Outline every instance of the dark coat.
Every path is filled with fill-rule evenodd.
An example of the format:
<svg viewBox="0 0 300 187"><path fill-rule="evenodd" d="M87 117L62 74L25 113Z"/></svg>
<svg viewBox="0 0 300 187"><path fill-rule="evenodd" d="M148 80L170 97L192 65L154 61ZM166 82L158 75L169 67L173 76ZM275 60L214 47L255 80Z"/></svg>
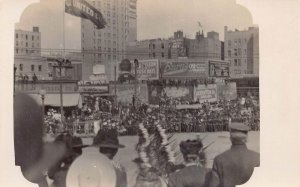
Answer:
<svg viewBox="0 0 300 187"><path fill-rule="evenodd" d="M193 166L188 166L178 171L171 174L169 178L168 185L168 187L205 187L207 186L206 181L207 183L207 178L209 173L207 169L202 166L192 165Z"/></svg>
<svg viewBox="0 0 300 187"><path fill-rule="evenodd" d="M219 155L215 157L212 170L212 175L210 181L210 187L233 187L236 185L240 185L246 183L250 178L253 172L254 168L259 166L259 162L260 154L248 149L245 144L240 145L232 145L231 149L230 149Z"/></svg>

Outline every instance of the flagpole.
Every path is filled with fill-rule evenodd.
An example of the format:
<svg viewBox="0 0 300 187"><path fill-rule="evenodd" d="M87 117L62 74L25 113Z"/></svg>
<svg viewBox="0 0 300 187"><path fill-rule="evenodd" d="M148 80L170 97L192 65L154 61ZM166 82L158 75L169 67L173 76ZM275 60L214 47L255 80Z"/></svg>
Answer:
<svg viewBox="0 0 300 187"><path fill-rule="evenodd" d="M61 120L64 125L64 119L63 102L63 87L61 77L62 79L62 64L60 64L60 78L59 82L60 86L60 106ZM63 20L62 22L63 26L62 24L63 36L63 57L65 60L65 0L63 0L63 7L62 11L63 17L62 16Z"/></svg>

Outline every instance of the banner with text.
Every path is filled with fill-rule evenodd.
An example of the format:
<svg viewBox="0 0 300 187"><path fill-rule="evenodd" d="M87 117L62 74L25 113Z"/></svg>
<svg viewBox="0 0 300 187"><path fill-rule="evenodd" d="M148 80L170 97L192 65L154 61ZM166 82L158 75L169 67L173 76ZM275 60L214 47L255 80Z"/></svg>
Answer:
<svg viewBox="0 0 300 187"><path fill-rule="evenodd" d="M105 27L106 23L104 19L102 14L93 6L86 1L84 0L66 0L65 3L65 12L72 15L80 17L85 19L89 19L92 22L97 26L97 29L101 29Z"/></svg>
<svg viewBox="0 0 300 187"><path fill-rule="evenodd" d="M224 61L210 60L209 61L209 76L212 77L229 77L229 62Z"/></svg>
<svg viewBox="0 0 300 187"><path fill-rule="evenodd" d="M163 67L163 72L162 74L163 78L191 78L208 77L208 63L190 59L181 59L173 61L166 62L166 63Z"/></svg>
<svg viewBox="0 0 300 187"><path fill-rule="evenodd" d="M148 60L139 60L139 64L137 68L137 79L140 80L158 80L159 78L159 63L158 59L152 59ZM134 76L134 68L131 68L131 72ZM131 67L133 67L135 66L133 62Z"/></svg>
<svg viewBox="0 0 300 187"><path fill-rule="evenodd" d="M195 87L194 88L194 101L195 101L199 100L201 104L202 103L206 101L211 102L216 102L218 98L217 85L215 84L210 84L206 85L199 85Z"/></svg>

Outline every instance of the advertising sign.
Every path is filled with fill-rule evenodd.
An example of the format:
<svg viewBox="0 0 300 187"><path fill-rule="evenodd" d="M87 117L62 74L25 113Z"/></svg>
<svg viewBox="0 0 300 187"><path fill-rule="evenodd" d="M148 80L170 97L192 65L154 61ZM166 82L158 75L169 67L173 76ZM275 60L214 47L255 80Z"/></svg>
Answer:
<svg viewBox="0 0 300 187"><path fill-rule="evenodd" d="M86 1L84 0L66 0L65 3L65 12L72 15L80 17L85 19L89 19L92 22L97 26L97 29L101 29L104 28L106 23L101 13L93 6Z"/></svg>
<svg viewBox="0 0 300 187"><path fill-rule="evenodd" d="M219 61L209 60L209 76L212 77L229 77L229 62L223 61Z"/></svg>
<svg viewBox="0 0 300 187"><path fill-rule="evenodd" d="M166 78L169 77L174 77L178 78L182 77L184 78L189 77L193 77L197 78L202 77L208 77L208 65L206 62L202 62L189 59L180 59L177 61L171 61L166 63L163 69L163 74L162 76Z"/></svg>
<svg viewBox="0 0 300 187"><path fill-rule="evenodd" d="M158 59L152 59L148 60L139 60L139 65L137 68L137 79L140 80L158 80L159 78L159 63ZM135 71L133 67L130 72L134 75ZM134 67L134 63L132 66Z"/></svg>
<svg viewBox="0 0 300 187"><path fill-rule="evenodd" d="M236 83L232 82L227 84L222 84L218 85L218 95L219 99L232 100L238 99L237 98L237 90Z"/></svg>
<svg viewBox="0 0 300 187"><path fill-rule="evenodd" d="M134 85L132 84L118 84L117 86L116 84L117 92L116 90L117 96L117 100L124 103L132 103L132 98L134 94ZM147 84L139 84L137 87L137 96L142 102L147 103L148 103L148 93ZM111 93L114 93L115 88L113 87L115 86L111 86Z"/></svg>
<svg viewBox="0 0 300 187"><path fill-rule="evenodd" d="M108 95L109 91L109 85L107 84L105 85L82 85L78 86L79 92L84 93L104 94L107 93Z"/></svg>
<svg viewBox="0 0 300 187"><path fill-rule="evenodd" d="M166 87L164 90L165 94L169 97L174 98L178 98L185 97L189 95L190 95L190 91L188 87Z"/></svg>
<svg viewBox="0 0 300 187"><path fill-rule="evenodd" d="M195 101L199 100L200 102L201 103L206 101L211 102L216 102L218 98L217 85L215 84L209 84L207 85L199 85L196 87L194 87L194 101Z"/></svg>
<svg viewBox="0 0 300 187"><path fill-rule="evenodd" d="M16 84L15 86L16 90L23 92L30 93L39 93L40 90L45 90L47 94L52 93L60 93L60 83L58 82L41 82L41 83L23 84ZM78 88L77 83L73 82L75 83L62 83L62 89L63 93L73 93L78 91Z"/></svg>

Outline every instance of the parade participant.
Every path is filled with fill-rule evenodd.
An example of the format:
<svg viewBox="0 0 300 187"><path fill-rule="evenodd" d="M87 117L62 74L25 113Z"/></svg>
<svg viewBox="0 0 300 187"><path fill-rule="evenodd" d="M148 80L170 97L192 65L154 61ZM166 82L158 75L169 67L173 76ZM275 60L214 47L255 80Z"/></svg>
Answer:
<svg viewBox="0 0 300 187"><path fill-rule="evenodd" d="M215 157L212 170L212 174L210 182L210 187L232 187L246 183L250 178L253 172L254 168L259 166L259 153L249 150L246 145L248 130L249 132L250 128L243 124L234 122L229 126L230 130L230 139L232 143L231 148L223 153Z"/></svg>
<svg viewBox="0 0 300 187"><path fill-rule="evenodd" d="M209 173L208 171L202 163L204 163L205 157L202 141L198 139L196 140L192 140L182 141L180 144L180 150L183 156L185 163L185 167L182 169L171 174L169 178L168 187L195 187L193 186L202 187L206 187L207 185L208 180L207 180Z"/></svg>
<svg viewBox="0 0 300 187"><path fill-rule="evenodd" d="M66 187L66 178L68 170L70 166L76 158L82 154L82 148L87 147L87 145L83 145L82 141L80 137L73 137L69 134L61 134L56 137L55 142L59 142L64 143L67 149L67 150L63 158L55 165L48 170L48 177L53 180L53 182L52 186L55 187Z"/></svg>
<svg viewBox="0 0 300 187"><path fill-rule="evenodd" d="M113 160L113 159L117 153L119 148L123 148L126 146L119 144L118 135L116 129L103 129L97 132L97 134L93 141L93 146L98 146L99 148L99 152L105 155L111 160L112 164L113 165L116 172L117 181L116 183L116 187L127 187L127 175L124 167L119 163Z"/></svg>
<svg viewBox="0 0 300 187"><path fill-rule="evenodd" d="M43 117L41 109L39 105L29 96L25 94L20 93L16 93L14 97L14 136L15 158L15 164L21 167L22 173L27 180L33 183L37 184L41 187L48 186L44 173L48 168L53 166L56 162L62 158L65 152L65 146L60 143L43 143Z"/></svg>

